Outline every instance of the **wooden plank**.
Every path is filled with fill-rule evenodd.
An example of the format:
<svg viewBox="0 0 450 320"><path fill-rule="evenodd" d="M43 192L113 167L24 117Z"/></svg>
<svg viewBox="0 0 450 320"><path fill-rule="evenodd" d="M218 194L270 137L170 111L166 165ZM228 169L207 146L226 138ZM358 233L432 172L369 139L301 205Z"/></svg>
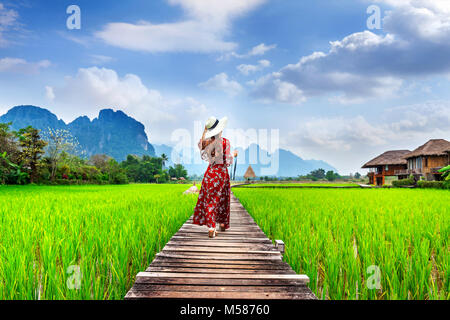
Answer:
<svg viewBox="0 0 450 320"><path fill-rule="evenodd" d="M187 278L165 277L140 277L136 279L136 284L144 284L153 285L157 284L174 285L205 285L210 286L219 285L224 285L226 280L227 286L292 286L305 285L304 281L299 280L285 279L218 279L214 277L212 278Z"/></svg>
<svg viewBox="0 0 450 320"><path fill-rule="evenodd" d="M236 266L240 265L244 266L259 265L269 266L285 264L285 262L277 260L226 260L216 259L213 261L203 259L199 259L195 257L189 258L167 257L167 255L161 254L157 254L156 258L155 258L154 262L161 262L184 263L207 264L221 264L226 265L224 264L236 265Z"/></svg>
<svg viewBox="0 0 450 320"><path fill-rule="evenodd" d="M190 292L256 292L308 292L308 288L302 285L294 286L229 286L225 284L216 286L188 285L154 285L138 284L133 288L137 291L174 291L183 292L181 291Z"/></svg>
<svg viewBox="0 0 450 320"><path fill-rule="evenodd" d="M257 226L257 224L253 221L249 220L245 219L247 220L234 220L236 221L230 220L231 228L234 228L232 227L238 225L241 226ZM194 225L191 221L186 223L188 224L186 225ZM207 229L207 227L205 226L199 226L205 229ZM194 226L198 226L198 225L196 225ZM227 229L230 230L232 229Z"/></svg>
<svg viewBox="0 0 450 320"><path fill-rule="evenodd" d="M207 274L185 273L176 273L154 272L139 272L135 278L148 278L146 277L157 278L196 278L207 279L211 278L218 279L246 279L269 280L297 280L306 284L309 283L309 279L306 275L290 274Z"/></svg>
<svg viewBox="0 0 450 320"><path fill-rule="evenodd" d="M258 232L257 231L247 232L241 232L237 231L235 232L229 231L221 233L219 232L217 236L215 237L221 236L225 236L232 237L230 236L253 237L264 237L265 235L262 231ZM198 235L200 234L207 235L207 231L185 230L181 230L176 233L179 235L183 234Z"/></svg>
<svg viewBox="0 0 450 320"><path fill-rule="evenodd" d="M275 270L259 269L245 269L223 268L211 268L207 267L203 268L192 268L178 267L154 266L152 265L144 272L176 273L184 273L217 274L296 274L294 270L279 269Z"/></svg>
<svg viewBox="0 0 450 320"><path fill-rule="evenodd" d="M215 240L210 241L206 240L204 241L197 241L193 240L189 241L175 241L171 240L166 244L171 246L175 245L190 246L196 247L194 246L211 247L215 248L218 247L224 247L233 248L231 247L240 248L258 248L259 250L264 249L269 250L276 249L272 243L247 243L223 241L213 241Z"/></svg>
<svg viewBox="0 0 450 320"><path fill-rule="evenodd" d="M285 292L213 292L190 292L188 295L190 299L240 299L244 300L255 299L261 300L265 299L270 300L282 300L305 299L313 299L307 291L307 293ZM126 299L138 299L142 298L149 299L156 298L175 299L186 298L187 293L183 291L136 291L132 290L127 294Z"/></svg>
<svg viewBox="0 0 450 320"><path fill-rule="evenodd" d="M166 257L187 258L191 258L209 260L241 260L250 261L257 260L255 261L266 260L277 260L281 261L281 255L250 255L222 254L205 254L195 253L191 254L187 253L166 253L162 252L157 254L157 256Z"/></svg>
<svg viewBox="0 0 450 320"><path fill-rule="evenodd" d="M194 236L190 237L188 236L174 235L171 239L171 241L208 241L213 242L211 241L220 242L226 242L231 240L234 241L238 241L244 243L272 243L269 239L265 238L252 238L240 237L226 238L223 234L221 237L217 237L213 239L208 238L208 236Z"/></svg>
<svg viewBox="0 0 450 320"><path fill-rule="evenodd" d="M238 254L267 254L280 255L280 252L274 248L270 250L256 250L253 248L247 248L243 247L239 248L213 247L191 246L172 245L166 245L163 250L165 252L192 252L203 253Z"/></svg>
<svg viewBox="0 0 450 320"><path fill-rule="evenodd" d="M187 268L196 268L203 269L201 268L216 269L222 269L245 270L272 270L275 274L277 270L292 270L289 265L279 264L232 264L222 263L218 264L210 263L198 263L186 262L158 261L154 261L146 271L153 267L164 267Z"/></svg>
<svg viewBox="0 0 450 320"><path fill-rule="evenodd" d="M229 229L225 231L220 231L219 227L218 229L217 227L217 231L223 232L227 232L246 231L253 230L262 231L258 225L237 225L239 226L234 226ZM180 230L184 229L189 230L198 230L204 232L208 229L204 227L206 226L201 226L190 224L184 224L180 229Z"/></svg>

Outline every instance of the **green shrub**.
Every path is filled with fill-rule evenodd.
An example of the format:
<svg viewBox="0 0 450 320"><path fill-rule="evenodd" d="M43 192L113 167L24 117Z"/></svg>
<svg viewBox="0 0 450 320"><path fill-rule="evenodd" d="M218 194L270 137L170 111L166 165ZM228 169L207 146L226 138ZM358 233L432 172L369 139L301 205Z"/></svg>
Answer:
<svg viewBox="0 0 450 320"><path fill-rule="evenodd" d="M392 181L392 185L395 187L413 186L415 185L415 180L410 177L411 178L405 179Z"/></svg>
<svg viewBox="0 0 450 320"><path fill-rule="evenodd" d="M418 181L417 186L420 188L427 188L440 189L444 189L444 182L442 181Z"/></svg>

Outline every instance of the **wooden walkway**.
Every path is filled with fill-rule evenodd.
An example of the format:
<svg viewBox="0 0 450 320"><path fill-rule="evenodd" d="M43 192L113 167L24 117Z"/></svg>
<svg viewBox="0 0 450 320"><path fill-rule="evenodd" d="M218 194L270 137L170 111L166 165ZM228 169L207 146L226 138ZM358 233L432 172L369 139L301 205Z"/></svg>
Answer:
<svg viewBox="0 0 450 320"><path fill-rule="evenodd" d="M208 238L207 228L193 225L191 217L172 238L154 260L146 271L138 273L135 284L127 294L124 299L175 298L188 299L200 298L205 299L317 299L307 286L309 279L306 275L297 275L288 264L282 261L282 256L232 193L231 200L231 228L224 232L220 232L216 238L212 239Z"/></svg>

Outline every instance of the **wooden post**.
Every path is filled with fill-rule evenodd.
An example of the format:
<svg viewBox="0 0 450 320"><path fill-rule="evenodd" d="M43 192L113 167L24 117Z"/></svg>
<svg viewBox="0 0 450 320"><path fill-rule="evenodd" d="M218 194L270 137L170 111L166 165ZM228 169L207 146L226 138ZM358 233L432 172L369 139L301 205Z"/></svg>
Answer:
<svg viewBox="0 0 450 320"><path fill-rule="evenodd" d="M276 240L275 242L275 246L280 252L283 257L284 255L285 249L285 245L283 241L281 240Z"/></svg>

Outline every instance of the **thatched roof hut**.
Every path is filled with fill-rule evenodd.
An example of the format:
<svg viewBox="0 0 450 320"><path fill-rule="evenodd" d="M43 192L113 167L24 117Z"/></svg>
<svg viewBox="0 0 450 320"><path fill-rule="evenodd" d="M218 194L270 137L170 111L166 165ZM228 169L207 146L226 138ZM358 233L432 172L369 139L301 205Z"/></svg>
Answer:
<svg viewBox="0 0 450 320"><path fill-rule="evenodd" d="M447 156L447 152L450 148L450 142L444 139L433 139L428 141L428 142L409 153L404 156L404 159L408 159L423 156Z"/></svg>
<svg viewBox="0 0 450 320"><path fill-rule="evenodd" d="M388 151L380 155L366 163L362 168L376 168L374 167L389 165L389 166L396 165L407 165L407 162L404 156L412 151L408 150L391 150L393 151Z"/></svg>
<svg viewBox="0 0 450 320"><path fill-rule="evenodd" d="M255 172L254 171L251 166L252 165L250 165L247 170L245 174L244 173L244 178L248 180L254 178L252 179L256 178Z"/></svg>

